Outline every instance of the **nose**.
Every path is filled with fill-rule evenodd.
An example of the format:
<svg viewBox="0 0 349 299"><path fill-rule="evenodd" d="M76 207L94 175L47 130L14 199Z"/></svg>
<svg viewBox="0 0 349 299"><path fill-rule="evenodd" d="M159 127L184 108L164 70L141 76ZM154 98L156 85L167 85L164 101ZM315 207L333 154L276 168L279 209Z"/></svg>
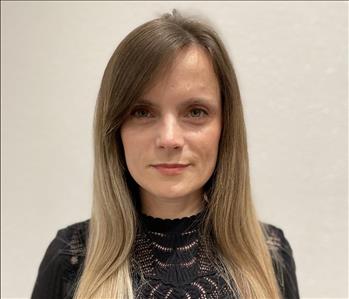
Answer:
<svg viewBox="0 0 349 299"><path fill-rule="evenodd" d="M182 129L179 125L178 122L174 116L168 116L164 117L160 124L157 134L156 141L156 146L160 148L167 149L177 149L183 147L183 138Z"/></svg>

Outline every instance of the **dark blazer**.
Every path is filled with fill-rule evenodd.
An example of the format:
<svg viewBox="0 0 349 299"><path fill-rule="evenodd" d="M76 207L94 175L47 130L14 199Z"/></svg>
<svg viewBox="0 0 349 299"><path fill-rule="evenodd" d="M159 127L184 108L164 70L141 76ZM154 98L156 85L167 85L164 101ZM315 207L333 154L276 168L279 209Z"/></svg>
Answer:
<svg viewBox="0 0 349 299"><path fill-rule="evenodd" d="M89 220L76 223L58 231L56 236L48 247L39 268L35 285L32 294L31 299L71 299L78 279L81 274L86 251L86 241L88 230ZM273 259L273 265L283 297L288 299L299 298L298 286L296 276L296 267L293 257L293 253L289 243L286 239L282 230L270 224L262 223L266 231L266 241L270 250L277 251L281 258L281 263L277 262Z"/></svg>

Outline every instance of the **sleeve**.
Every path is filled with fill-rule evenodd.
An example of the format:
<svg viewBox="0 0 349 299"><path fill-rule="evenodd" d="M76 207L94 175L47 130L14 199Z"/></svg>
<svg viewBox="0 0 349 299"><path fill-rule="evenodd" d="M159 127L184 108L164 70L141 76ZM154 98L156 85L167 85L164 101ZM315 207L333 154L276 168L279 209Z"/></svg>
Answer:
<svg viewBox="0 0 349 299"><path fill-rule="evenodd" d="M31 299L64 299L64 283L63 277L68 267L67 256L63 254L61 254L63 249L67 248L68 244L65 237L65 230L59 230L56 236L53 240L49 245L39 267L37 278L34 287L31 297Z"/></svg>
<svg viewBox="0 0 349 299"><path fill-rule="evenodd" d="M285 237L283 231L279 228L279 235L281 243L280 250L280 254L282 258L283 262L282 270L283 282L283 295L285 299L300 299L297 280L296 273L296 267L293 255L292 249L288 241Z"/></svg>

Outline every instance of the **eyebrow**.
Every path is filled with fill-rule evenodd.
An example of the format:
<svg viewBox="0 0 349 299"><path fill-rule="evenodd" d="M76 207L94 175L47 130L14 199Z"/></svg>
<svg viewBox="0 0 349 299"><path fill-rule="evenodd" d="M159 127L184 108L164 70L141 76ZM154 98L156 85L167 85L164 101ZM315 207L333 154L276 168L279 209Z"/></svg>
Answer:
<svg viewBox="0 0 349 299"><path fill-rule="evenodd" d="M184 100L181 104L180 102L179 107L182 107L190 105L205 105L214 108L216 105L212 103L211 102L210 100L203 98L195 97ZM143 98L139 98L135 103L135 105L144 105L152 107L156 107L159 106L152 101L148 99Z"/></svg>

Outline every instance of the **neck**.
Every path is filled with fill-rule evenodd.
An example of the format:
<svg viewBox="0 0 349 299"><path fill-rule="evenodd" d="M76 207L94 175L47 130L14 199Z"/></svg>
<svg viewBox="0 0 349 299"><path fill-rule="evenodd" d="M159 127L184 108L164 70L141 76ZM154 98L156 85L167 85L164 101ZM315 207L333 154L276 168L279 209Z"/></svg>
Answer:
<svg viewBox="0 0 349 299"><path fill-rule="evenodd" d="M167 219L173 219L187 217L197 214L202 211L204 205L201 190L195 193L186 196L173 198L174 197L168 198L155 196L143 190L141 192L141 207L142 213L156 218Z"/></svg>

